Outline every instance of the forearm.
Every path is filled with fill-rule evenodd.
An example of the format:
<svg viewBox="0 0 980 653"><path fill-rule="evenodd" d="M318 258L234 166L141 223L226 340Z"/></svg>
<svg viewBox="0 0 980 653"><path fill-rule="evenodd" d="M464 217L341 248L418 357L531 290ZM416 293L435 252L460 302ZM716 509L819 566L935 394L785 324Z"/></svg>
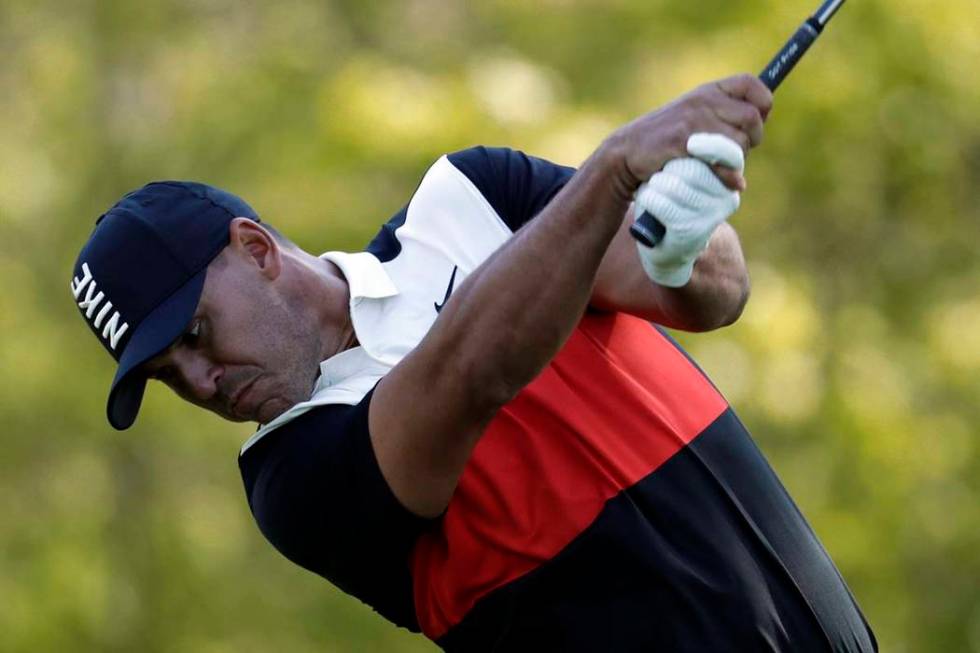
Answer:
<svg viewBox="0 0 980 653"><path fill-rule="evenodd" d="M713 234L708 247L696 261L691 279L685 286L678 288L669 288L646 281L657 295L657 303L661 316L658 322L666 326L691 331L707 331L732 324L738 319L748 299L750 287L747 268L737 234L729 224L723 222Z"/></svg>
<svg viewBox="0 0 980 653"><path fill-rule="evenodd" d="M600 267L591 301L592 307L599 310L625 312L668 327L688 331L706 331L730 324L738 318L748 298L749 281L745 262L737 235L730 225L723 223L716 229L707 248L696 261L691 279L685 286L672 288L654 283L642 269L635 242L629 233L633 212L630 208Z"/></svg>

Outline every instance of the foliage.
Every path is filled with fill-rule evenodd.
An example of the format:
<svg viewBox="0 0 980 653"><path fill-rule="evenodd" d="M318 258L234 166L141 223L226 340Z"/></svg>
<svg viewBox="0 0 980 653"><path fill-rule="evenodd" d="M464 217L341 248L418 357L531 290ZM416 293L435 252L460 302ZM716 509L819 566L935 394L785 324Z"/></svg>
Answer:
<svg viewBox="0 0 980 653"><path fill-rule="evenodd" d="M810 9L812 2L615 0L353 2L349 0L75 2L0 1L0 276L4 281L4 309L0 314L4 443L0 464L0 647L5 651L424 651L432 645L388 625L362 605L280 558L253 527L234 457L249 428L224 423L151 389L137 428L118 434L105 424L103 405L113 366L78 318L67 289L71 266L96 217L125 191L159 178L199 179L236 191L307 250L357 249L405 202L427 165L442 153L478 143L512 146L562 163L577 164L617 125L708 79L761 67ZM780 91L763 146L748 161L749 188L736 220L754 277L754 295L740 323L722 331L683 340L732 401L834 558L887 651L980 651L980 300L976 243L980 238L980 85L975 84L980 40L974 0L856 0L848 4Z"/></svg>

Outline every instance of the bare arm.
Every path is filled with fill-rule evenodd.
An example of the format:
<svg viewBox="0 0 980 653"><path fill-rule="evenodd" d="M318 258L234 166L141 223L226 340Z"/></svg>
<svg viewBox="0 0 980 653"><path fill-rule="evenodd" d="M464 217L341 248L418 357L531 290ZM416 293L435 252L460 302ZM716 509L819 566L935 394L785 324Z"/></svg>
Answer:
<svg viewBox="0 0 980 653"><path fill-rule="evenodd" d="M369 428L379 465L393 492L408 509L422 516L436 516L446 508L473 447L496 412L530 382L560 349L587 307L600 265L638 185L670 159L684 155L688 136L695 131L722 132L749 146L752 131L762 128L759 107L744 98L764 87L755 78L745 75L700 87L679 100L618 130L590 157L548 207L470 275L454 295L421 343L377 385L369 411Z"/></svg>
<svg viewBox="0 0 980 653"><path fill-rule="evenodd" d="M493 415L539 372L557 352L587 308L595 273L627 203L624 192L609 192L617 184L607 154L601 152L583 166L544 212L471 274L456 291L423 341L378 384L369 412L369 429L381 469L397 497L411 510L423 516L436 516L446 507L474 444Z"/></svg>
<svg viewBox="0 0 980 653"><path fill-rule="evenodd" d="M591 302L592 307L601 310L626 312L668 327L689 331L707 331L734 323L740 315L749 295L749 280L745 262L735 229L726 223L721 224L713 235L706 250L697 260L691 280L682 288L671 288L655 284L645 273L640 265L635 243L628 231L632 220L632 208L627 213L620 228L609 247L599 269Z"/></svg>

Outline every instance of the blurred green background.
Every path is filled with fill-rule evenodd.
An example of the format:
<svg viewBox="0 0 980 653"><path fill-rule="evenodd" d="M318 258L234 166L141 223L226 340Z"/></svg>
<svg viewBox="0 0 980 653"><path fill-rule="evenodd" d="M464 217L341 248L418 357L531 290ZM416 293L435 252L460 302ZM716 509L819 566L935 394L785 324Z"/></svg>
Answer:
<svg viewBox="0 0 980 653"><path fill-rule="evenodd" d="M267 3L209 0L166 2L0 0L0 278L4 282L0 329L3 441L0 451L0 651L200 651L430 651L433 646L386 623L364 606L282 559L260 536L248 512L236 464L237 449L251 427L224 423L153 387L136 428L117 434L104 421L104 401L114 366L79 318L68 289L71 267L96 218L123 193L155 178L198 179L236 191L307 250L358 249L411 194L426 167L442 153L477 144L506 145L575 166L616 126L704 81L739 71L757 71L814 6L814 0L700 0L490 0L468 3L283 0ZM980 239L980 28L975 0L852 0L779 92L764 146L749 158L743 208L735 218L754 277L753 299L735 327L682 339L733 403L838 564L886 651L980 651L980 258L975 249Z"/></svg>

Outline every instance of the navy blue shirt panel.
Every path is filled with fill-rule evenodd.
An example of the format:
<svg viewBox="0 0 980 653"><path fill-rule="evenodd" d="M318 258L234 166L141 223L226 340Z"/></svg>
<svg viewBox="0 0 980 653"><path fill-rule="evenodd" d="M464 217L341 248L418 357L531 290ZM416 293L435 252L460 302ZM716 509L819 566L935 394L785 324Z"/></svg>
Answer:
<svg viewBox="0 0 980 653"><path fill-rule="evenodd" d="M263 535L289 560L333 582L338 588L361 599L394 623L417 632L408 557L417 537L431 522L412 514L398 502L381 474L369 437L367 413L373 390L356 406L330 405L314 408L265 436L238 459L250 507Z"/></svg>
<svg viewBox="0 0 980 653"><path fill-rule="evenodd" d="M401 253L401 244L397 238L397 229L404 225L407 215L408 206L406 205L383 225L377 234L365 249L376 257L383 263L391 261Z"/></svg>
<svg viewBox="0 0 980 653"><path fill-rule="evenodd" d="M450 162L472 182L512 231L516 231L541 211L570 179L575 172L574 168L559 165L507 148L491 148L479 146L448 155Z"/></svg>

